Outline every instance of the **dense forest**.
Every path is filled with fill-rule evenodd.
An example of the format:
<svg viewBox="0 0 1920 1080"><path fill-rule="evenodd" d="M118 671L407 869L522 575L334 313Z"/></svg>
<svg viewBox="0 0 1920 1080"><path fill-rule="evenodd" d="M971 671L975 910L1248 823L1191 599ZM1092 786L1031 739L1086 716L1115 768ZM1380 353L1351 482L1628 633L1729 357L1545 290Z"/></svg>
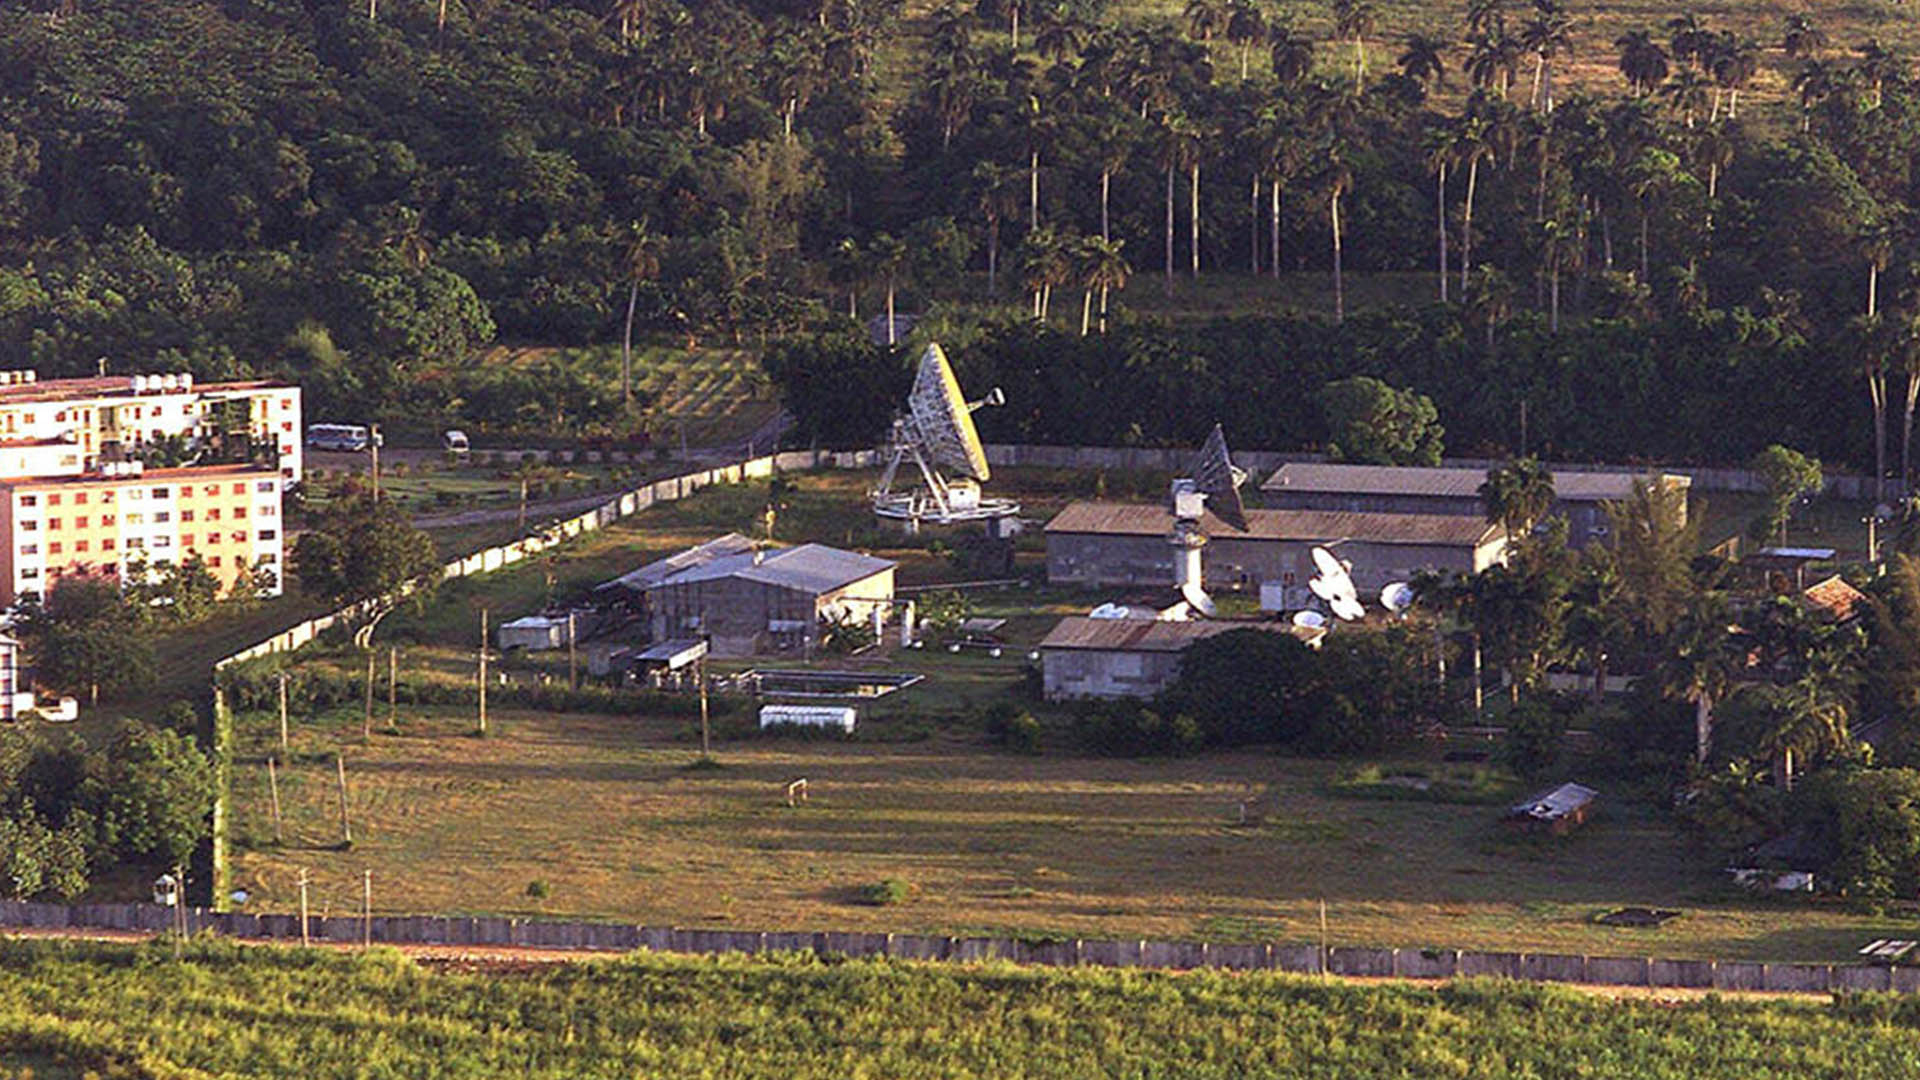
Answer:
<svg viewBox="0 0 1920 1080"><path fill-rule="evenodd" d="M1798 15L1760 39L1682 13L1620 37L1603 57L1571 54L1581 13L1551 1L1470 0L1450 37L1392 25L1366 0L1339 0L1330 12L1248 0L1168 2L1154 18L1098 0L986 0L935 7L892 0L303 2L299 0L36 0L0 11L0 359L56 373L184 365L205 376L252 370L302 378L323 412L462 417L482 427L606 431L637 425L645 402L622 408L619 380L556 361L536 370L477 362L488 341L605 346L631 332L760 341L835 330L885 304L939 313L971 343L962 366L1031 384L1000 435L1085 439L1065 401L1127 398L1169 407L1108 415L1115 440L1182 441L1218 413L1243 444L1311 445L1325 433L1269 387L1308 400L1326 379L1363 370L1435 398L1456 450L1517 449L1524 401L1535 447L1570 456L1739 460L1774 440L1871 467L1877 419L1894 460L1920 368L1920 303L1911 257L1920 92L1898 50ZM1249 319L1171 330L1123 310L1128 290L1180 293L1223 274L1243 279ZM1420 273L1432 305L1346 318L1353 275ZM1321 286L1310 313L1265 310L1260 277L1307 274ZM1761 59L1791 79L1755 108ZM1559 74L1575 61L1614 72L1599 82ZM1119 341L1076 347L1064 338L1103 330ZM1049 320L1056 338L1005 324Z"/></svg>

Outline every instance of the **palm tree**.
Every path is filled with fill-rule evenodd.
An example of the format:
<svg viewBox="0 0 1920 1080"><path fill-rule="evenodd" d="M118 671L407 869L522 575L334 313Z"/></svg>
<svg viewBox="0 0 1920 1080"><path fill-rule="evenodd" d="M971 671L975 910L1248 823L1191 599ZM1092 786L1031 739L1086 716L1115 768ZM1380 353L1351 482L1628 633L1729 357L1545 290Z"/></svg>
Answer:
<svg viewBox="0 0 1920 1080"><path fill-rule="evenodd" d="M1105 334L1110 290L1123 290L1133 271L1123 255L1124 242L1095 237L1082 241L1079 250L1079 268L1086 291L1083 296L1081 336L1087 335L1093 291L1097 289L1100 297L1099 312L1099 332Z"/></svg>
<svg viewBox="0 0 1920 1080"><path fill-rule="evenodd" d="M1466 31L1469 36L1505 34L1506 25L1504 0L1468 0L1466 23Z"/></svg>
<svg viewBox="0 0 1920 1080"><path fill-rule="evenodd" d="M1643 95L1665 80L1669 71L1668 57L1664 48L1654 41L1648 30L1636 30L1617 38L1615 44L1620 52L1618 68L1626 78L1633 94Z"/></svg>
<svg viewBox="0 0 1920 1080"><path fill-rule="evenodd" d="M1849 681L1830 671L1816 668L1783 686L1760 687L1751 692L1761 699L1767 722L1757 741L1756 749L1772 759L1776 782L1781 791L1792 791L1796 755L1804 758L1841 749L1850 744L1849 720L1852 709Z"/></svg>
<svg viewBox="0 0 1920 1080"><path fill-rule="evenodd" d="M1336 33L1353 42L1355 50L1355 84L1364 83L1366 66L1365 38L1377 27L1378 11L1369 0L1333 0Z"/></svg>
<svg viewBox="0 0 1920 1080"><path fill-rule="evenodd" d="M884 280L887 325L886 338L889 348L897 344L895 309L896 293L900 278L907 271L909 251L905 243L889 234L882 233L875 236L869 246L868 252L874 271Z"/></svg>
<svg viewBox="0 0 1920 1080"><path fill-rule="evenodd" d="M1043 322L1049 317L1051 293L1055 286L1069 279L1071 272L1069 257L1070 245L1051 228L1042 228L1029 233L1023 245L1022 269L1024 286L1032 293L1032 310L1034 321Z"/></svg>
<svg viewBox="0 0 1920 1080"><path fill-rule="evenodd" d="M1696 114L1706 107L1710 93L1710 79L1697 70L1690 67L1683 69L1661 86L1660 93L1667 101L1670 108L1681 117L1688 130L1694 127Z"/></svg>
<svg viewBox="0 0 1920 1080"><path fill-rule="evenodd" d="M1136 124L1127 111L1117 109L1101 115L1095 123L1095 144L1090 151L1100 170L1100 234L1102 239L1110 239L1110 202L1111 180L1126 164L1133 153L1137 136Z"/></svg>
<svg viewBox="0 0 1920 1080"><path fill-rule="evenodd" d="M1472 82L1477 88L1496 91L1503 100L1508 95L1515 73L1521 48L1518 40L1503 33L1498 35L1480 34L1469 39L1471 49L1466 64L1466 70Z"/></svg>
<svg viewBox="0 0 1920 1080"><path fill-rule="evenodd" d="M1232 0L1225 35L1229 42L1240 46L1240 76L1243 83L1248 77L1249 58L1252 45L1266 36L1267 26L1266 17L1253 0Z"/></svg>
<svg viewBox="0 0 1920 1080"><path fill-rule="evenodd" d="M1571 52L1573 20L1556 0L1535 0L1535 12L1522 27L1518 38L1522 47L1534 55L1536 64L1529 101L1531 107L1551 111L1553 107L1552 83L1546 72L1553 58Z"/></svg>
<svg viewBox="0 0 1920 1080"><path fill-rule="evenodd" d="M1817 57L1818 53L1828 45L1828 37L1806 13L1789 14L1785 20L1782 42L1782 49L1790 59L1809 59Z"/></svg>
<svg viewBox="0 0 1920 1080"><path fill-rule="evenodd" d="M1166 178L1164 267L1165 271L1164 288L1168 296L1172 293L1175 257L1175 212L1176 174L1197 159L1197 130L1184 113L1168 112L1162 119L1157 149L1157 156Z"/></svg>
<svg viewBox="0 0 1920 1080"><path fill-rule="evenodd" d="M1573 241L1573 230L1557 219L1549 218L1539 223L1536 227L1542 264L1548 278L1549 294L1549 332L1557 334L1560 328L1561 293L1560 286L1561 271Z"/></svg>
<svg viewBox="0 0 1920 1080"><path fill-rule="evenodd" d="M642 282L651 280L658 275L660 268L659 252L664 238L652 232L646 221L633 224L628 233L623 262L629 284L629 298L626 311L622 348L622 403L630 408L632 402L632 335L639 288Z"/></svg>
<svg viewBox="0 0 1920 1080"><path fill-rule="evenodd" d="M1727 694L1746 658L1746 649L1733 631L1723 594L1709 593L1699 598L1692 609L1678 621L1662 643L1663 655L1653 675L1665 693L1695 705L1696 761L1705 763L1711 751L1715 704Z"/></svg>
<svg viewBox="0 0 1920 1080"><path fill-rule="evenodd" d="M986 160L976 163L972 175L977 203L986 222L988 273L988 295L993 295L996 288L999 250L1000 225L1005 216L1016 211L1014 180L1015 171L994 161Z"/></svg>
<svg viewBox="0 0 1920 1080"><path fill-rule="evenodd" d="M1802 105L1801 130L1805 132L1810 130L1812 112L1815 106L1831 95L1839 82L1834 67L1824 59L1812 58L1804 62L1792 80L1792 87L1800 98Z"/></svg>
<svg viewBox="0 0 1920 1080"><path fill-rule="evenodd" d="M1256 135L1260 157L1264 165L1264 175L1270 186L1270 273L1277 279L1281 274L1282 255L1281 244L1283 191L1302 168L1306 146L1298 129L1297 116L1286 103L1277 103L1262 111Z"/></svg>
<svg viewBox="0 0 1920 1080"><path fill-rule="evenodd" d="M1497 330L1511 318L1514 292L1510 278L1496 266L1483 265L1476 269L1468 281L1463 284L1463 317L1467 322L1480 328L1484 335L1489 356L1494 356Z"/></svg>
<svg viewBox="0 0 1920 1080"><path fill-rule="evenodd" d="M1342 261L1342 221L1340 211L1342 197L1353 189L1353 172L1345 157L1341 140L1336 134L1327 145L1321 171L1321 180L1327 192L1331 230L1333 279L1336 325L1344 322L1344 285Z"/></svg>
<svg viewBox="0 0 1920 1080"><path fill-rule="evenodd" d="M1020 20L1027 0L1004 0L1005 7L1009 20L1010 45L1013 52L1017 53L1020 47L1019 40L1019 32Z"/></svg>
<svg viewBox="0 0 1920 1080"><path fill-rule="evenodd" d="M1226 29L1229 17L1226 5L1219 0L1188 0L1184 12L1190 36L1204 43L1211 41L1212 37Z"/></svg>
<svg viewBox="0 0 1920 1080"><path fill-rule="evenodd" d="M1554 481L1549 470L1535 457L1520 457L1490 468L1478 490L1487 523L1501 525L1510 546L1519 537L1530 535L1533 527L1551 511L1556 500Z"/></svg>
<svg viewBox="0 0 1920 1080"><path fill-rule="evenodd" d="M1619 579L1623 611L1631 612L1636 630L1644 638L1665 636L1683 613L1691 608L1698 592L1691 565L1699 546L1699 519L1688 515L1686 490L1653 476L1634 483L1626 499L1602 504L1609 521L1613 564Z"/></svg>
<svg viewBox="0 0 1920 1080"><path fill-rule="evenodd" d="M1056 13L1043 22L1034 38L1034 46L1037 52L1056 63L1062 63L1068 56L1078 54L1085 44L1090 30L1085 24L1065 13Z"/></svg>
<svg viewBox="0 0 1920 1080"><path fill-rule="evenodd" d="M1904 78L1909 66L1906 58L1882 45L1877 39L1870 39L1856 50L1861 58L1857 66L1858 73L1869 82L1872 88L1871 108L1879 108L1883 102L1884 83Z"/></svg>
<svg viewBox="0 0 1920 1080"><path fill-rule="evenodd" d="M1892 256L1894 236L1893 228L1883 219L1868 221L1856 235L1856 244L1860 254L1868 264L1869 271L1866 315L1870 320L1878 315L1878 281L1880 273L1885 270Z"/></svg>
<svg viewBox="0 0 1920 1080"><path fill-rule="evenodd" d="M1438 270L1439 298L1443 304L1448 301L1449 281L1446 191L1448 170L1461 158L1461 146L1456 136L1456 130L1443 122L1429 128L1425 144L1427 165L1430 172L1436 175L1436 220L1438 239Z"/></svg>
<svg viewBox="0 0 1920 1080"><path fill-rule="evenodd" d="M1672 58L1689 68L1699 67L1713 46L1714 36L1694 13L1687 12L1669 19L1666 24L1669 35L1669 47Z"/></svg>
<svg viewBox="0 0 1920 1080"><path fill-rule="evenodd" d="M1494 148L1488 137L1488 123L1471 102L1467 111L1457 121L1453 136L1458 161L1463 159L1468 165L1468 180L1465 197L1463 224L1461 236L1462 257L1460 274L1462 290L1465 290L1472 267L1473 212L1480 162L1492 156Z"/></svg>
<svg viewBox="0 0 1920 1080"><path fill-rule="evenodd" d="M1912 457L1912 436L1916 407L1920 402L1920 310L1909 308L1900 312L1895 322L1896 364L1906 379L1903 407L1901 442L1901 492L1912 492L1913 480Z"/></svg>
<svg viewBox="0 0 1920 1080"><path fill-rule="evenodd" d="M1894 331L1882 315L1876 314L1857 317L1849 322L1848 343L1853 354L1858 357L1858 367L1866 382L1873 418L1876 470L1876 499L1884 502L1886 483L1886 420L1889 370L1895 349Z"/></svg>
<svg viewBox="0 0 1920 1080"><path fill-rule="evenodd" d="M1587 557L1580 561L1566 595L1568 607L1562 636L1571 654L1589 664L1594 676L1592 696L1597 703L1605 694L1608 665L1613 647L1631 634L1631 626L1621 610L1619 577L1605 548L1596 545L1587 549Z"/></svg>
<svg viewBox="0 0 1920 1080"><path fill-rule="evenodd" d="M1444 56L1448 46L1440 38L1416 32L1408 34L1404 42L1404 48L1396 62L1402 74L1412 81L1438 89L1445 84L1445 69Z"/></svg>
<svg viewBox="0 0 1920 1080"><path fill-rule="evenodd" d="M1310 38L1296 32L1288 22L1281 21L1273 24L1268 33L1270 59L1274 76L1284 88L1295 89L1312 73L1314 44Z"/></svg>
<svg viewBox="0 0 1920 1080"><path fill-rule="evenodd" d="M853 237L844 237L835 248L829 265L830 275L835 284L846 290L848 318L858 321L857 299L860 287L867 279L869 266L867 254Z"/></svg>
<svg viewBox="0 0 1920 1080"><path fill-rule="evenodd" d="M1633 158L1625 172L1629 190L1636 200L1639 212L1639 266L1640 282L1647 283L1650 277L1650 221L1654 204L1679 184L1683 171L1677 156L1663 149L1646 148Z"/></svg>
<svg viewBox="0 0 1920 1080"><path fill-rule="evenodd" d="M1757 74L1759 45L1750 39L1738 41L1729 34L1724 37L1713 55L1710 67L1717 86L1728 93L1728 117L1737 120L1740 90ZM1717 119L1717 100L1715 115Z"/></svg>
<svg viewBox="0 0 1920 1080"><path fill-rule="evenodd" d="M1191 129L1192 144L1187 160L1189 174L1190 214L1190 266L1192 277L1196 280L1200 277L1202 260L1201 225L1201 170L1210 137L1218 132L1210 127L1195 123Z"/></svg>

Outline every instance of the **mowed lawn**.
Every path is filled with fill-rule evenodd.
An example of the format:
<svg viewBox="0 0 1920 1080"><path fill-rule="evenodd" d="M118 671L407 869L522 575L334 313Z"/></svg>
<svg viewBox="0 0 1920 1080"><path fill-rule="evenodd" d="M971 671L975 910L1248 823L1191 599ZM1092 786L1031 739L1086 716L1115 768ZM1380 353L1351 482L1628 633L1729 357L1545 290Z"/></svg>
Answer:
<svg viewBox="0 0 1920 1080"><path fill-rule="evenodd" d="M1900 923L1802 903L1732 900L1677 832L1641 810L1613 805L1588 829L1557 845L1516 845L1501 838L1491 807L1359 800L1326 793L1335 764L1249 752L1146 761L1007 754L956 728L913 742L756 739L718 745L719 770L688 769L698 753L688 718L619 718L496 710L490 738L473 738L470 710L404 710L401 732L359 747L355 710L298 730L293 762L279 774L288 840L273 845L264 758L272 738L269 717L249 717L235 779L236 885L250 892L249 910L295 910L299 870L311 870L315 912L358 910L363 870L372 870L377 910L600 917L658 924L729 927L1317 940L1324 898L1329 941L1774 959L1842 959L1872 936L1898 936ZM1681 907L1687 914L1659 931L1596 926L1592 917L1621 903ZM322 747L345 746L354 847L341 851L334 764ZM858 902L859 887L892 877L913 886L906 903L876 908ZM810 780L811 801L788 808L783 787L799 776ZM1251 804L1257 824L1237 825L1240 802ZM870 724L876 741L901 721Z"/></svg>

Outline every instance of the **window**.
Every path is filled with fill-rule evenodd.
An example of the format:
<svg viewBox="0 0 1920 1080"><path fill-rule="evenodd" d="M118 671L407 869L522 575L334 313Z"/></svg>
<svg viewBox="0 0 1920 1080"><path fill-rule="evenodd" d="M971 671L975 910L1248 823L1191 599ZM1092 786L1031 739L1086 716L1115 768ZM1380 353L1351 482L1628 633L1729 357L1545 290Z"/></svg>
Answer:
<svg viewBox="0 0 1920 1080"><path fill-rule="evenodd" d="M126 496L129 500L139 501L145 497L145 492L141 489L134 488L127 491Z"/></svg>
<svg viewBox="0 0 1920 1080"><path fill-rule="evenodd" d="M217 521L221 519L221 511L217 508L210 508L207 512L207 521Z"/></svg>
<svg viewBox="0 0 1920 1080"><path fill-rule="evenodd" d="M29 543L20 545L20 553L24 556L38 555L38 545Z"/></svg>
<svg viewBox="0 0 1920 1080"><path fill-rule="evenodd" d="M171 547L171 538L164 536L153 537L153 546L157 548Z"/></svg>
<svg viewBox="0 0 1920 1080"><path fill-rule="evenodd" d="M171 514L167 511L159 511L152 516L155 524L166 523L171 522Z"/></svg>
<svg viewBox="0 0 1920 1080"><path fill-rule="evenodd" d="M234 507L232 517L237 520L247 518L247 511L245 505Z"/></svg>
<svg viewBox="0 0 1920 1080"><path fill-rule="evenodd" d="M271 529L259 530L258 539L264 541L271 541L277 539L277 531Z"/></svg>
<svg viewBox="0 0 1920 1080"><path fill-rule="evenodd" d="M116 547L116 540L113 538L107 538L102 540L102 551L113 551Z"/></svg>
<svg viewBox="0 0 1920 1080"><path fill-rule="evenodd" d="M157 487L151 490L151 497L154 499L168 499L171 494L171 489L163 487Z"/></svg>
<svg viewBox="0 0 1920 1080"><path fill-rule="evenodd" d="M145 524L145 516L143 513L135 512L126 515L126 521L128 525L141 525Z"/></svg>
<svg viewBox="0 0 1920 1080"><path fill-rule="evenodd" d="M207 534L206 541L207 545L218 545L222 543L222 534L216 532Z"/></svg>
<svg viewBox="0 0 1920 1080"><path fill-rule="evenodd" d="M62 554L63 546L60 542L53 542L48 545L48 551L50 555L57 555Z"/></svg>
<svg viewBox="0 0 1920 1080"><path fill-rule="evenodd" d="M277 562L276 556L271 553L266 553L258 556L255 561L257 565L263 566Z"/></svg>
<svg viewBox="0 0 1920 1080"><path fill-rule="evenodd" d="M260 481L256 483L256 491L264 493L272 493L275 489L274 481L268 481Z"/></svg>
<svg viewBox="0 0 1920 1080"><path fill-rule="evenodd" d="M217 497L220 493L220 488L218 484L208 484L203 487L202 494L206 497Z"/></svg>
<svg viewBox="0 0 1920 1080"><path fill-rule="evenodd" d="M146 543L140 538L134 537L128 539L127 547L132 550L139 550L144 549Z"/></svg>
<svg viewBox="0 0 1920 1080"><path fill-rule="evenodd" d="M22 579L37 579L39 576L39 569L30 567L21 569L20 575Z"/></svg>
<svg viewBox="0 0 1920 1080"><path fill-rule="evenodd" d="M257 516L268 517L276 516L276 507L270 504L258 508Z"/></svg>
<svg viewBox="0 0 1920 1080"><path fill-rule="evenodd" d="M62 495L58 493L53 493L48 496L47 502L49 506L57 506L62 504Z"/></svg>
<svg viewBox="0 0 1920 1080"><path fill-rule="evenodd" d="M79 492L74 495L73 501L75 505L84 505L88 503L90 495L86 492Z"/></svg>
<svg viewBox="0 0 1920 1080"><path fill-rule="evenodd" d="M179 519L183 522L191 522L195 520L195 511L191 510L182 510Z"/></svg>
<svg viewBox="0 0 1920 1080"><path fill-rule="evenodd" d="M84 516L80 516L75 518L74 528L79 529L83 529L88 528L90 519Z"/></svg>
<svg viewBox="0 0 1920 1080"><path fill-rule="evenodd" d="M76 552L86 552L90 550L90 543L86 540L80 540L75 542L74 548Z"/></svg>
<svg viewBox="0 0 1920 1080"><path fill-rule="evenodd" d="M116 517L113 515L103 515L100 520L101 527L113 527L116 523Z"/></svg>
<svg viewBox="0 0 1920 1080"><path fill-rule="evenodd" d="M36 506L38 501L37 496L28 494L19 496L19 505L22 507L32 507Z"/></svg>
<svg viewBox="0 0 1920 1080"><path fill-rule="evenodd" d="M105 503L110 503L114 501L114 494L111 490L102 492L100 502Z"/></svg>
<svg viewBox="0 0 1920 1080"><path fill-rule="evenodd" d="M30 520L20 522L20 526L23 531L35 531L38 527L38 523Z"/></svg>
<svg viewBox="0 0 1920 1080"><path fill-rule="evenodd" d="M248 540L248 534L243 531L236 531L230 534L232 542L238 544L245 544Z"/></svg>
<svg viewBox="0 0 1920 1080"><path fill-rule="evenodd" d="M62 518L49 518L47 522L49 531L59 531L62 527Z"/></svg>
<svg viewBox="0 0 1920 1080"><path fill-rule="evenodd" d="M245 482L238 482L231 485L231 494L236 495L244 495L247 491Z"/></svg>

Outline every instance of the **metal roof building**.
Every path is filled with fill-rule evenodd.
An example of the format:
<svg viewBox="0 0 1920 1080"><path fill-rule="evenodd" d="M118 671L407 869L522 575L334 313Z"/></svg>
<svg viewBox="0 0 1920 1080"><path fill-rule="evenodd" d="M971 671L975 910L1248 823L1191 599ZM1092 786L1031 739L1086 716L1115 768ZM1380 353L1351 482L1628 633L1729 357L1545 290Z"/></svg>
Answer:
<svg viewBox="0 0 1920 1080"><path fill-rule="evenodd" d="M1253 622L1224 620L1174 621L1139 619L1107 619L1073 616L1062 619L1039 645L1045 696L1050 699L1085 697L1152 697L1166 687L1177 673L1179 655L1193 643L1238 629L1290 635L1314 647L1327 632L1324 628L1307 628L1276 621Z"/></svg>
<svg viewBox="0 0 1920 1080"><path fill-rule="evenodd" d="M1486 479L1486 470L1467 468L1378 466L1349 464L1287 463L1260 486L1268 505L1292 509L1342 510L1399 514L1437 514L1485 517L1479 489ZM1648 476L1624 472L1566 472L1553 473L1557 511L1569 518L1569 541L1578 546L1607 533L1606 502L1625 500ZM1692 478L1678 474L1658 474L1662 485L1688 489Z"/></svg>

